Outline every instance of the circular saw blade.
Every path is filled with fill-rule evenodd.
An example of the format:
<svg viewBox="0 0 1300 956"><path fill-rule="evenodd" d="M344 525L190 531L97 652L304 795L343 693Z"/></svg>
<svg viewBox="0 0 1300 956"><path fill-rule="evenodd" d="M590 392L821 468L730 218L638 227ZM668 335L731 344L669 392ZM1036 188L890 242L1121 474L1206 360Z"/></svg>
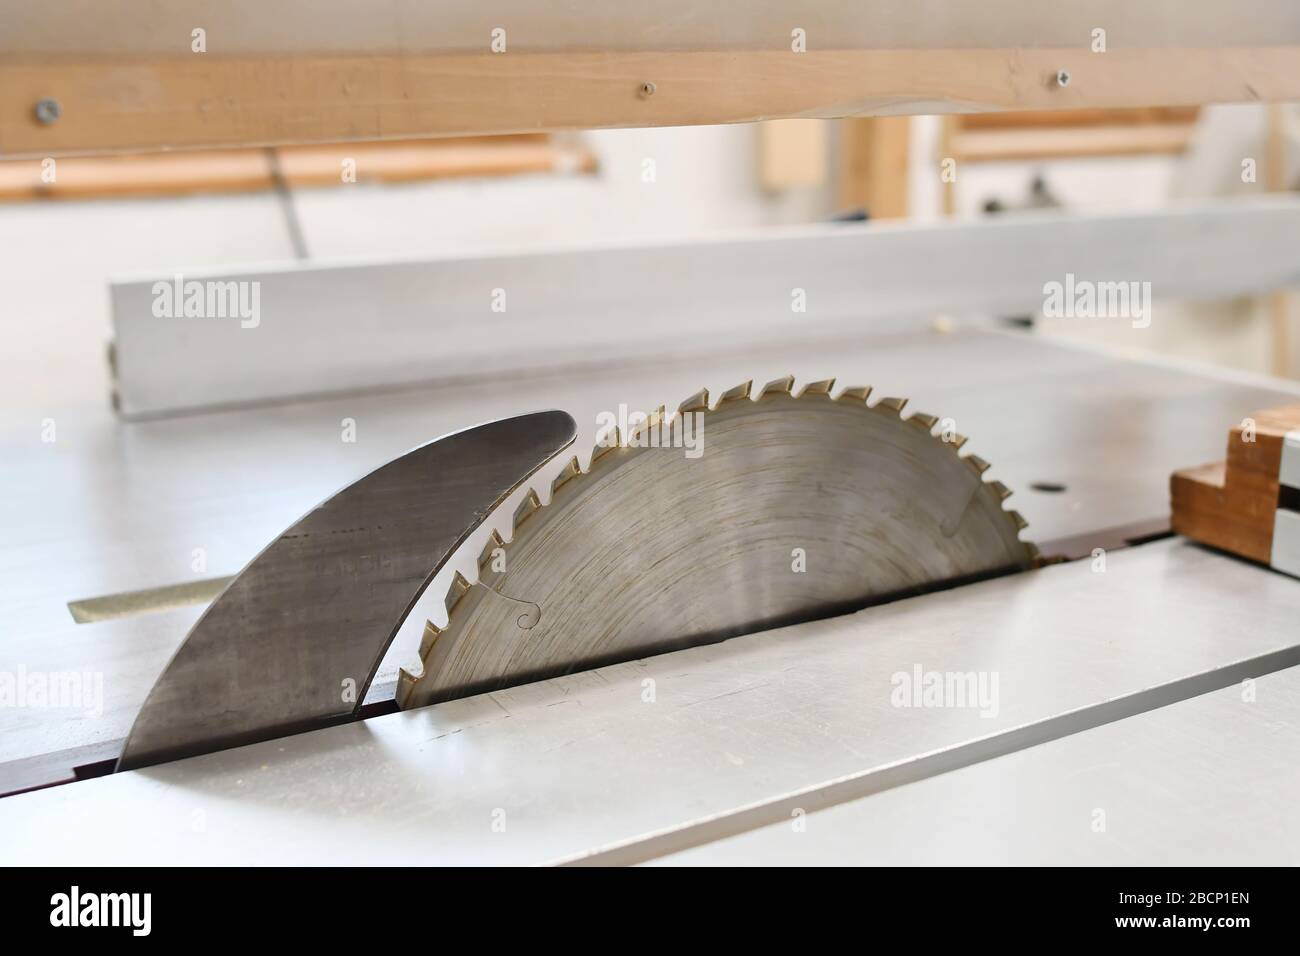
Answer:
<svg viewBox="0 0 1300 956"><path fill-rule="evenodd" d="M494 534L483 551L477 584L458 576L447 595L448 627L428 625L421 648L422 674L402 673L397 701L409 708L837 613L944 584L1032 566L1038 556L1034 546L1019 539L1024 519L1003 507L1006 487L983 479L987 463L958 451L965 439L939 430L937 419L919 412L903 418L904 399L869 401L870 388L848 388L831 398L832 381L812 383L795 396L789 378L771 383L753 398L749 382L730 390L710 409L707 390L683 403L676 415L653 414L626 438L599 444L585 473L575 457L556 478L548 505L530 493L517 511L509 544ZM699 453L688 446L698 430Z"/></svg>

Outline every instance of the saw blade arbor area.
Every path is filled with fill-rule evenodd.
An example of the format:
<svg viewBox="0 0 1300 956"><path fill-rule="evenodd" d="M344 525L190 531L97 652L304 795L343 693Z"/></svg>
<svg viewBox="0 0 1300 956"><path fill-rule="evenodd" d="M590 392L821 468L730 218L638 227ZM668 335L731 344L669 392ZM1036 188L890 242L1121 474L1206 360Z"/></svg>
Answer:
<svg viewBox="0 0 1300 956"><path fill-rule="evenodd" d="M596 447L586 472L574 457L554 481L551 501L543 507L531 491L516 513L510 543L493 534L481 555L478 584L457 576L447 595L448 627L427 626L420 651L422 674L401 673L397 701L410 708L841 612L942 584L1034 566L1038 551L1018 537L1026 522L1002 505L1009 492L1001 483L983 481L987 463L959 451L965 440L931 415L901 416L906 400L886 398L869 403L870 388L846 388L832 398L833 380L808 384L796 397L789 377L769 384L754 398L749 382L728 391L710 408L707 390L686 401L672 417L661 410L631 430Z"/></svg>

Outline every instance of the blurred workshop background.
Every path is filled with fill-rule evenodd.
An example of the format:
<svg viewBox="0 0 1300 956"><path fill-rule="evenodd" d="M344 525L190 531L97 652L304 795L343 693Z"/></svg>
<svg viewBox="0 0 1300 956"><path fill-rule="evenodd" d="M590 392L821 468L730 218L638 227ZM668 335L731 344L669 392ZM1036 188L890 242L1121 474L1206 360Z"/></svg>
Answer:
<svg viewBox="0 0 1300 956"><path fill-rule="evenodd" d="M6 365L10 388L59 402L109 394L108 368L99 349L58 347L63 334L111 336L107 283L115 278L299 260L330 262L543 249L596 243L745 234L755 229L838 219L935 221L944 217L1014 216L1026 208L1141 212L1184 199L1293 190L1300 184L1300 113L1290 106L1216 106L824 120L800 119L753 124L110 156L0 162L0 333L14 351ZM1216 303L1157 304L1159 322L1141 331L1124 322L1085 322L1004 316L1043 334L1081 338L1261 373L1300 374L1300 327L1290 293ZM62 330L68 316L78 316L76 330Z"/></svg>

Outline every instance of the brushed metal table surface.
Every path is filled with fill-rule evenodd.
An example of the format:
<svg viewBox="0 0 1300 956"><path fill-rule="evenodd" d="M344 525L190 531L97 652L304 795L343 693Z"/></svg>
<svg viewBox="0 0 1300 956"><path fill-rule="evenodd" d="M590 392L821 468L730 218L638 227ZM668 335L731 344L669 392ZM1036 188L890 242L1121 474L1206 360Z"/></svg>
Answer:
<svg viewBox="0 0 1300 956"><path fill-rule="evenodd" d="M1067 734L1300 662L1300 581L1171 539L1114 552L1104 574L1079 561L872 608L865 611L459 701L0 800L0 860L17 863L538 863L596 855L596 859L652 858L668 845L704 841L729 819L765 806L787 817L782 801L794 796L806 806L830 792L844 796L845 780L869 793L877 780L921 779L960 759L989 759L1003 741L1014 747ZM894 674L918 666L941 671L982 671L1000 676L996 715L963 708L899 708L891 702ZM1084 769L1073 765L1057 770L1061 787ZM1199 811L1174 801L1167 810L1176 816ZM1292 818L1267 821L1288 834Z"/></svg>
<svg viewBox="0 0 1300 956"><path fill-rule="evenodd" d="M1300 829L1294 814L1300 799L1300 666L1256 678L1251 701L1245 700L1243 686L1232 686L1038 746L810 814L795 828L793 819L657 858L654 865L808 865L845 864L916 865L1070 865L1247 866L1300 864Z"/></svg>

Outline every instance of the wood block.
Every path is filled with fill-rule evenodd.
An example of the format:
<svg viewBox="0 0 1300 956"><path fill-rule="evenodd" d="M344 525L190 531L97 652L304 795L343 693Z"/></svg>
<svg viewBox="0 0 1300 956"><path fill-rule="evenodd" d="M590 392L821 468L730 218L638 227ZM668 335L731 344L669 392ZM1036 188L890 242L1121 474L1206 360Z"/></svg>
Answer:
<svg viewBox="0 0 1300 956"><path fill-rule="evenodd" d="M1300 406L1260 411L1229 430L1227 460L1173 472L1170 483L1173 531L1191 538L1293 574L1300 574L1292 557L1296 552L1296 508L1300 507L1300 490L1296 476L1300 474Z"/></svg>

